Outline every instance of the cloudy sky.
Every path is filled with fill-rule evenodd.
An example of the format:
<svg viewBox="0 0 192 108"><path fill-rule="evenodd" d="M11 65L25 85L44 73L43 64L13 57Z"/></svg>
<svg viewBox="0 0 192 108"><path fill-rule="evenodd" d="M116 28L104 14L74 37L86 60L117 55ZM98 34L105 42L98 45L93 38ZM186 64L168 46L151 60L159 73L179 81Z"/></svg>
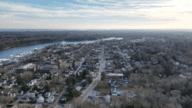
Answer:
<svg viewBox="0 0 192 108"><path fill-rule="evenodd" d="M9 1L0 1L0 29L81 29L142 29L192 29L192 0L54 0L56 1L48 0L44 1L40 0L13 0Z"/></svg>

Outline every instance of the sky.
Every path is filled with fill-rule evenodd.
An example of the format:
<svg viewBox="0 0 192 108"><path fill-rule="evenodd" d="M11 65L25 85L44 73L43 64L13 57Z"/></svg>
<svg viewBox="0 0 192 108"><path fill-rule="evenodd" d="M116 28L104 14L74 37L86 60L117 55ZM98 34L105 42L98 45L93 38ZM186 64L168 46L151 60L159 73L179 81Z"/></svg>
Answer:
<svg viewBox="0 0 192 108"><path fill-rule="evenodd" d="M77 30L100 29L177 29L184 30L182 29L192 30L192 0L54 0L56 1L48 0L15 0L9 1L0 1L0 29L58 29Z"/></svg>

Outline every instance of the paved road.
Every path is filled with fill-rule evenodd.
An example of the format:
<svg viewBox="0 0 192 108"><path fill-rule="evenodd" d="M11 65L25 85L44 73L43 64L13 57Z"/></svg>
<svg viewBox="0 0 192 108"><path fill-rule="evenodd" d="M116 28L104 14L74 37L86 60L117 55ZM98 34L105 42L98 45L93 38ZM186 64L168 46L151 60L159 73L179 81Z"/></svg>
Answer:
<svg viewBox="0 0 192 108"><path fill-rule="evenodd" d="M120 56L122 56L125 61L126 59L126 61L130 68L131 66L129 62L125 57L123 53L121 51L119 47L118 48L119 51L117 52L122 55Z"/></svg>
<svg viewBox="0 0 192 108"><path fill-rule="evenodd" d="M20 96L18 100L13 103L13 105L19 104L17 103L19 102L21 97L23 97L27 96L27 95L29 92L30 91L34 88L32 86L31 89L26 92L23 96Z"/></svg>
<svg viewBox="0 0 192 108"><path fill-rule="evenodd" d="M65 90L60 93L57 99L54 104L54 106L57 106L60 98L62 97L63 93L65 93L67 89L67 88L66 86ZM79 66L74 73L75 74L78 72L86 58L87 56L84 58L84 60L82 60Z"/></svg>
<svg viewBox="0 0 192 108"><path fill-rule="evenodd" d="M102 47L101 57L100 64L100 69L98 75L89 86L86 90L76 101L83 103L84 101L96 86L101 79L101 73L105 67L104 54L104 47Z"/></svg>
<svg viewBox="0 0 192 108"><path fill-rule="evenodd" d="M74 73L76 76L76 74L79 70L80 69L87 56L84 58L84 60L82 60L79 66Z"/></svg>
<svg viewBox="0 0 192 108"><path fill-rule="evenodd" d="M59 100L62 96L67 90L67 86L65 89L66 90L64 90L60 93L58 97L55 101L54 106L57 106L59 104Z"/></svg>
<svg viewBox="0 0 192 108"><path fill-rule="evenodd" d="M34 86L32 86L30 90L29 90L22 96L20 96L18 100L13 103L13 105L19 104L17 103L19 102L21 97L24 97L28 95L26 94L30 93L28 92L32 90ZM42 82L40 81L35 84L38 85Z"/></svg>

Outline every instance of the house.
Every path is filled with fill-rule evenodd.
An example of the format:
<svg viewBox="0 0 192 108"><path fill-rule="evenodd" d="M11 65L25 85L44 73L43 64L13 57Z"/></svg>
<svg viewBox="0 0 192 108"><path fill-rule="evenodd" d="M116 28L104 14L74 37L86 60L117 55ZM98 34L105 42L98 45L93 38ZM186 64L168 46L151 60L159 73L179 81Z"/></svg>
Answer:
<svg viewBox="0 0 192 108"><path fill-rule="evenodd" d="M27 97L30 98L35 98L35 91L30 91L27 93Z"/></svg>
<svg viewBox="0 0 192 108"><path fill-rule="evenodd" d="M111 83L111 86L116 87L118 87L120 85L115 81Z"/></svg>
<svg viewBox="0 0 192 108"><path fill-rule="evenodd" d="M44 85L42 84L40 84L36 87L39 89L43 89Z"/></svg>
<svg viewBox="0 0 192 108"><path fill-rule="evenodd" d="M3 84L6 84L8 80L7 78L3 78L3 81L2 79Z"/></svg>
<svg viewBox="0 0 192 108"><path fill-rule="evenodd" d="M37 103L44 103L44 97L40 96L37 100Z"/></svg>
<svg viewBox="0 0 192 108"><path fill-rule="evenodd" d="M65 74L66 79L68 76L69 78L69 74Z"/></svg>
<svg viewBox="0 0 192 108"><path fill-rule="evenodd" d="M38 80L34 79L32 80L31 81L31 82L36 83L38 82L36 81Z"/></svg>
<svg viewBox="0 0 192 108"><path fill-rule="evenodd" d="M30 81L30 82L27 83L28 86L33 86L34 84L34 83Z"/></svg>
<svg viewBox="0 0 192 108"><path fill-rule="evenodd" d="M58 67L57 65L44 65L40 67L40 72L45 73L51 73L55 70L59 68Z"/></svg>
<svg viewBox="0 0 192 108"><path fill-rule="evenodd" d="M36 71L36 65L32 63L29 63L23 66L24 65L22 65L15 69L15 72L18 73L24 73L22 72L29 69L30 70Z"/></svg>
<svg viewBox="0 0 192 108"><path fill-rule="evenodd" d="M14 83L12 83L5 85L4 88L12 88L13 84Z"/></svg>
<svg viewBox="0 0 192 108"><path fill-rule="evenodd" d="M48 97L47 101L48 103L52 103L54 100L54 96L49 96L51 97Z"/></svg>
<svg viewBox="0 0 192 108"><path fill-rule="evenodd" d="M79 91L84 87L81 86L76 86L76 90Z"/></svg>
<svg viewBox="0 0 192 108"><path fill-rule="evenodd" d="M10 92L6 93L3 95L6 96L12 97L12 93Z"/></svg>
<svg viewBox="0 0 192 108"><path fill-rule="evenodd" d="M95 78L96 76L94 72L91 72L87 75L85 76L88 77Z"/></svg>
<svg viewBox="0 0 192 108"><path fill-rule="evenodd" d="M42 89L38 92L40 93L44 93L44 90Z"/></svg>
<svg viewBox="0 0 192 108"><path fill-rule="evenodd" d="M181 73L180 76L182 78L186 79L190 79L190 76L185 73Z"/></svg>
<svg viewBox="0 0 192 108"><path fill-rule="evenodd" d="M119 95L120 97L121 94L119 89L113 88L115 89L111 89L111 94L112 96L116 96Z"/></svg>
<svg viewBox="0 0 192 108"><path fill-rule="evenodd" d="M51 95L55 95L57 92L57 90L52 90L50 94Z"/></svg>
<svg viewBox="0 0 192 108"><path fill-rule="evenodd" d="M111 84L111 86L118 87L120 85L114 80L109 79L109 84Z"/></svg>
<svg viewBox="0 0 192 108"><path fill-rule="evenodd" d="M4 83L4 81L0 81L0 85L1 87Z"/></svg>
<svg viewBox="0 0 192 108"><path fill-rule="evenodd" d="M122 68L122 71L125 72L126 71L125 68Z"/></svg>
<svg viewBox="0 0 192 108"><path fill-rule="evenodd" d="M49 93L51 92L47 92L43 95L48 98L48 96L49 98L51 94Z"/></svg>
<svg viewBox="0 0 192 108"><path fill-rule="evenodd" d="M105 102L110 103L110 95L106 95L105 98Z"/></svg>
<svg viewBox="0 0 192 108"><path fill-rule="evenodd" d="M64 102L68 99L64 96L62 98L61 96L60 102Z"/></svg>
<svg viewBox="0 0 192 108"><path fill-rule="evenodd" d="M29 86L33 86L36 82L37 84L37 80L35 79L32 80L26 84Z"/></svg>
<svg viewBox="0 0 192 108"><path fill-rule="evenodd" d="M122 77L122 81L124 82L128 82L128 78L124 77Z"/></svg>
<svg viewBox="0 0 192 108"><path fill-rule="evenodd" d="M21 97L20 100L20 102L29 102L30 101L28 97Z"/></svg>
<svg viewBox="0 0 192 108"><path fill-rule="evenodd" d="M130 90L129 92L130 96L129 97L130 99L136 96L138 96L138 94L134 93L133 94Z"/></svg>
<svg viewBox="0 0 192 108"><path fill-rule="evenodd" d="M16 97L16 92L12 92L12 97Z"/></svg>
<svg viewBox="0 0 192 108"><path fill-rule="evenodd" d="M42 97L42 94L38 94L37 97Z"/></svg>
<svg viewBox="0 0 192 108"><path fill-rule="evenodd" d="M24 92L22 91L18 91L17 95L19 96L23 95Z"/></svg>
<svg viewBox="0 0 192 108"><path fill-rule="evenodd" d="M56 72L55 71L54 76L58 76L58 72Z"/></svg>
<svg viewBox="0 0 192 108"><path fill-rule="evenodd" d="M34 78L37 80L41 80L41 76L38 76Z"/></svg>

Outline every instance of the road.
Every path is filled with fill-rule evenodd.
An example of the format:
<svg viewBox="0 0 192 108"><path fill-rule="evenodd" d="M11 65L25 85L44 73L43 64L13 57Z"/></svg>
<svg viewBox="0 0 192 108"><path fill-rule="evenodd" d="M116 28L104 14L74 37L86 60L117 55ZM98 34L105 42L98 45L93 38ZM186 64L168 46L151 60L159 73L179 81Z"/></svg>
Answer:
<svg viewBox="0 0 192 108"><path fill-rule="evenodd" d="M66 87L65 90L62 91L59 95L57 99L55 100L54 105L55 106L57 106L59 104L59 100L62 96L67 90L68 87Z"/></svg>
<svg viewBox="0 0 192 108"><path fill-rule="evenodd" d="M32 90L34 86L33 85L30 89L30 90L29 90L22 96L20 96L18 100L13 103L13 105L19 104L17 103L19 102L21 97L26 97L29 92L30 91ZM38 85L42 82L40 81L35 84Z"/></svg>
<svg viewBox="0 0 192 108"><path fill-rule="evenodd" d="M81 93L81 96L75 101L83 103L84 101L89 95L96 86L101 79L101 73L105 67L104 51L104 47L102 47L101 58L100 63L100 67L99 72L96 78L94 79L93 80L93 81L85 91L82 95Z"/></svg>
<svg viewBox="0 0 192 108"><path fill-rule="evenodd" d="M32 86L31 89L26 92L23 96L20 96L18 100L13 103L13 105L19 104L17 103L19 102L21 97L26 97L29 92L30 91L34 88Z"/></svg>
<svg viewBox="0 0 192 108"><path fill-rule="evenodd" d="M130 66L128 67L132 67L129 62L125 57L123 53L121 51L119 47L118 48L119 51L117 52L122 56L125 61L126 59L126 63Z"/></svg>
<svg viewBox="0 0 192 108"><path fill-rule="evenodd" d="M57 106L60 98L62 97L63 93L65 93L67 89L67 88L66 86L65 90L62 91L59 95L57 99L54 104L54 106ZM74 73L75 74L78 72L81 67L87 56L81 61L81 62L79 66Z"/></svg>
<svg viewBox="0 0 192 108"><path fill-rule="evenodd" d="M76 76L76 74L79 70L80 69L87 56L84 58L84 60L82 60L79 66L74 73Z"/></svg>

